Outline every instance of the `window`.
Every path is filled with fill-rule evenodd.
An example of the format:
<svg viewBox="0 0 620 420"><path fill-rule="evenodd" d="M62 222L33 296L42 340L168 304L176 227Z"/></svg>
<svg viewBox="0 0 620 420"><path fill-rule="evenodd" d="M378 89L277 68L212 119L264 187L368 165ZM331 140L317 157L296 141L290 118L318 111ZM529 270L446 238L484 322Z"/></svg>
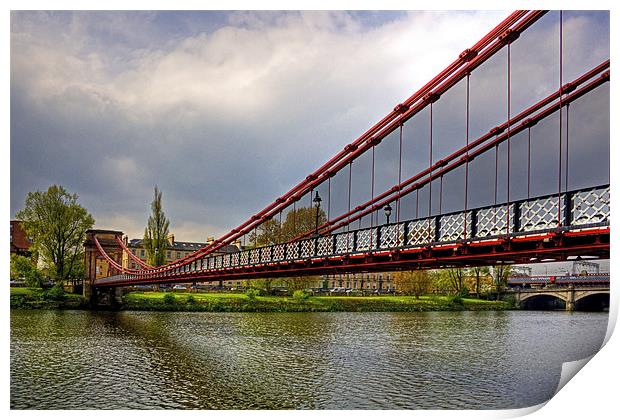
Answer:
<svg viewBox="0 0 620 420"><path fill-rule="evenodd" d="M177 252L176 254L176 258L179 259L181 258L181 252Z"/></svg>
<svg viewBox="0 0 620 420"><path fill-rule="evenodd" d="M141 257L145 257L145 250L143 249L140 250L140 255Z"/></svg>
<svg viewBox="0 0 620 420"><path fill-rule="evenodd" d="M167 251L167 257L168 259L172 258L172 254L171 251Z"/></svg>

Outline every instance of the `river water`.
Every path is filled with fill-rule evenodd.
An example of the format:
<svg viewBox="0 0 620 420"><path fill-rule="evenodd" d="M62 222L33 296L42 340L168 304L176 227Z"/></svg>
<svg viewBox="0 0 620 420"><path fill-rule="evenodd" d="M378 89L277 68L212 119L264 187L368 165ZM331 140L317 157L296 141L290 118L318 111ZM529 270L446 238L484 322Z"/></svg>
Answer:
<svg viewBox="0 0 620 420"><path fill-rule="evenodd" d="M528 312L326 313L281 314L275 313L186 313L11 310L10 383L10 406L15 409L172 409L402 409L494 409L527 407L551 398L559 380L562 362L585 358L598 350L605 335L608 313Z"/></svg>

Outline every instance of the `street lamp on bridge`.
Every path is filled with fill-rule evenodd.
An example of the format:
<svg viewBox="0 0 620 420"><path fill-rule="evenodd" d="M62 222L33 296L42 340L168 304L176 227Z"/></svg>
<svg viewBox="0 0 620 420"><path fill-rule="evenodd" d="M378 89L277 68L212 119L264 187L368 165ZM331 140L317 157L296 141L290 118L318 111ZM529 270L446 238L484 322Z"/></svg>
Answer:
<svg viewBox="0 0 620 420"><path fill-rule="evenodd" d="M384 212L386 217L387 223L385 224L389 224L390 222L390 216L392 212L392 208L389 203L384 207Z"/></svg>
<svg viewBox="0 0 620 420"><path fill-rule="evenodd" d="M319 215L320 207L322 200L320 196L318 191L316 191L315 198L314 196L313 203L314 203L316 208L315 225L315 235L318 236L318 227Z"/></svg>

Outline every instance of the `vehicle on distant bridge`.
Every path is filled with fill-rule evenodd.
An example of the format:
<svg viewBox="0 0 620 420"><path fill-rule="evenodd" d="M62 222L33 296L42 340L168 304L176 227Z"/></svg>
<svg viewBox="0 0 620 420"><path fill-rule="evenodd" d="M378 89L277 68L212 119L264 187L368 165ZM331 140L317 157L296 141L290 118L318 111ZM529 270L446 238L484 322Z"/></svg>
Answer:
<svg viewBox="0 0 620 420"><path fill-rule="evenodd" d="M602 274L588 275L551 276L519 276L509 277L508 282L508 287L535 288L546 287L555 285L557 286L580 285L609 285L610 277L608 273L600 273Z"/></svg>

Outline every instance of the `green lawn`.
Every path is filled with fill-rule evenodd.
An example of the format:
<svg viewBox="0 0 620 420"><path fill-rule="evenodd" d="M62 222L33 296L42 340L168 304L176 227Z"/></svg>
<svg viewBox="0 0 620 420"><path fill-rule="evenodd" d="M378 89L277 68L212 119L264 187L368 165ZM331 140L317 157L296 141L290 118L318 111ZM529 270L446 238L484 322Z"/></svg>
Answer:
<svg viewBox="0 0 620 420"><path fill-rule="evenodd" d="M340 311L359 312L388 312L446 311L463 310L507 310L511 306L504 302L469 299L456 300L452 297L434 295L422 296L418 299L412 296L394 296L390 295L374 296L315 296L299 300L291 297L273 296L258 296L253 299L242 293L217 293L153 292L131 292L123 296L121 309L134 310L185 311L240 312L336 312ZM22 287L11 287L11 308L74 308L87 307L87 302L79 295L67 293L62 299L55 299L42 289Z"/></svg>
<svg viewBox="0 0 620 420"><path fill-rule="evenodd" d="M210 311L243 312L249 311L260 312L351 311L395 311L399 312L445 310L501 310L510 308L505 302L486 301L477 299L464 299L460 301L447 296L422 296L418 299L412 296L394 296L390 295L361 297L337 296L324 296L310 297L304 300L297 300L291 297L271 296L258 296L252 300L242 293L199 293L131 292L123 297L123 308L128 309ZM174 301L166 303L163 298L168 294L174 296ZM190 295L194 302L188 302Z"/></svg>
<svg viewBox="0 0 620 420"><path fill-rule="evenodd" d="M86 307L86 303L81 295L69 293L65 293L63 299L56 299L52 298L48 295L46 290L40 288L18 287L10 287L10 302L11 308L42 308L46 309L55 308L77 308Z"/></svg>

